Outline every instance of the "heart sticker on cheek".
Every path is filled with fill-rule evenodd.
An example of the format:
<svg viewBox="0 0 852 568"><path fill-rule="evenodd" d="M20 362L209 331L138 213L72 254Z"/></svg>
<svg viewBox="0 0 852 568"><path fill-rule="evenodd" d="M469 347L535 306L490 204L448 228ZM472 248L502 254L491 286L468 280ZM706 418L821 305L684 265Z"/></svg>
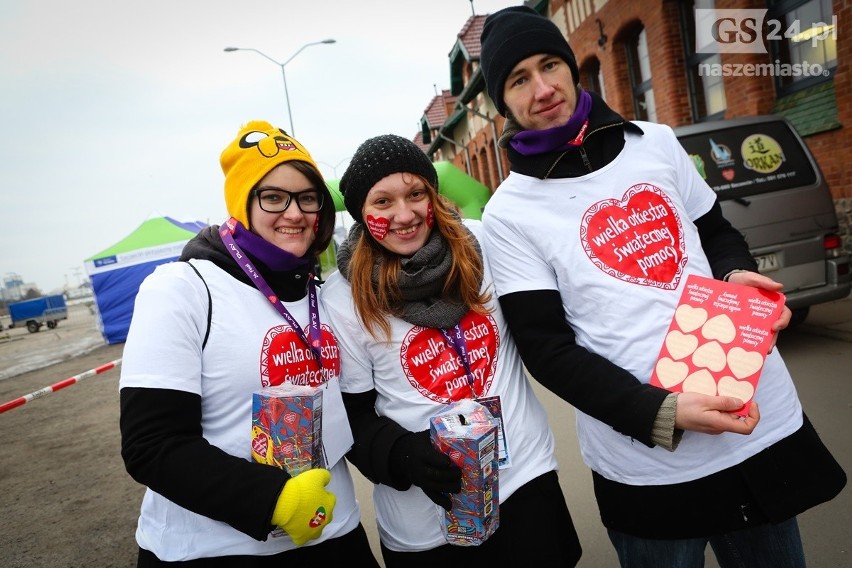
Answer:
<svg viewBox="0 0 852 568"><path fill-rule="evenodd" d="M313 227L313 231L316 235L318 233L319 227L319 215L317 215Z"/></svg>
<svg viewBox="0 0 852 568"><path fill-rule="evenodd" d="M366 221L368 230L373 237L380 241L387 237L389 227L389 219L382 217L378 217L378 218L368 215Z"/></svg>
<svg viewBox="0 0 852 568"><path fill-rule="evenodd" d="M427 227L432 228L432 227L434 223L434 216L431 203L428 204L426 220Z"/></svg>

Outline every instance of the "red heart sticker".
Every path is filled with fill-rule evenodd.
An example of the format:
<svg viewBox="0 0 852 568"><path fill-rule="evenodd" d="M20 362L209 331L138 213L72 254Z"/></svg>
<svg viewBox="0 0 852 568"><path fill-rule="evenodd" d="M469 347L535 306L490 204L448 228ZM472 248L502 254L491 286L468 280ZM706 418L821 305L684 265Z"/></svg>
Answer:
<svg viewBox="0 0 852 568"><path fill-rule="evenodd" d="M368 231L378 240L383 240L387 235L390 223L388 219L383 217L378 217L378 218L368 215L366 221Z"/></svg>
<svg viewBox="0 0 852 568"><path fill-rule="evenodd" d="M286 440L282 440L279 445L279 449L280 453L286 457L291 458L294 456L296 448L292 442Z"/></svg>
<svg viewBox="0 0 852 568"><path fill-rule="evenodd" d="M252 451L260 457L265 458L267 454L269 441L268 437L265 433L261 432L257 432L255 437L251 440Z"/></svg>
<svg viewBox="0 0 852 568"><path fill-rule="evenodd" d="M677 288L684 267L687 261L680 220L671 201L661 189L650 184L638 184L629 188L621 200L609 199L596 203L586 211L581 224L581 239L585 252L597 267L613 277L632 283L672 290Z"/></svg>
<svg viewBox="0 0 852 568"><path fill-rule="evenodd" d="M727 168L720 171L725 180L730 182L734 179L735 175L735 170L731 168Z"/></svg>

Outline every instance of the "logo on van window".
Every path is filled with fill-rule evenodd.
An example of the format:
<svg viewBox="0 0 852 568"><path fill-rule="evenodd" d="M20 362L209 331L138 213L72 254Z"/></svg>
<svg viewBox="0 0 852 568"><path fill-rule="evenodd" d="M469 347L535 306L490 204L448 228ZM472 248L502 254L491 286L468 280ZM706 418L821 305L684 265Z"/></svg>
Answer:
<svg viewBox="0 0 852 568"><path fill-rule="evenodd" d="M698 154L689 154L689 156L693 162L700 175L702 179L706 180L707 176L705 168L705 164L703 158Z"/></svg>
<svg viewBox="0 0 852 568"><path fill-rule="evenodd" d="M718 167L722 168L734 165L734 161L732 157L732 152L729 147L723 144L716 143L711 137L709 141L711 148L711 157L716 163Z"/></svg>
<svg viewBox="0 0 852 568"><path fill-rule="evenodd" d="M769 174L779 169L786 159L779 143L771 137L764 134L755 134L745 138L741 146L741 153L743 158L744 166L748 169L761 174Z"/></svg>

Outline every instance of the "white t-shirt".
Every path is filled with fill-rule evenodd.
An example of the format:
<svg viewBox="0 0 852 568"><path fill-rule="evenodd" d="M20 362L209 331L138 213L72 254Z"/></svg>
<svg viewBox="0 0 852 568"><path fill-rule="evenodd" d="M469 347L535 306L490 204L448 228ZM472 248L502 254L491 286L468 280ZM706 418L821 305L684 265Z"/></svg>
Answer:
<svg viewBox="0 0 852 568"><path fill-rule="evenodd" d="M279 313L258 290L233 278L209 261L193 260L209 287L213 305L209 339L202 353L199 340L207 330L207 293L199 277L183 261L161 265L141 284L123 354L120 387L171 389L194 393L202 396L202 427L205 440L230 454L251 461L252 393L265 386L298 377L318 387L324 383L322 437L332 477L327 489L337 497L333 518L319 539L308 542L309 546L352 531L360 521L360 510L354 494L354 486L343 455L351 447L352 438L339 390L340 361L334 336L320 311L324 368L321 376L300 357L281 357L281 353L306 353L307 347ZM265 541L256 540L226 524L192 512L148 489L144 495L136 535L138 544L166 562L200 557L232 555L269 555L296 548L290 538L277 531ZM284 304L294 318L307 328L308 299Z"/></svg>
<svg viewBox="0 0 852 568"><path fill-rule="evenodd" d="M501 468L499 474L499 500L504 501L521 485L557 467L554 451L554 440L545 411L525 376L521 360L504 321L491 285L490 269L486 258L483 290L492 290L489 315L481 315L471 311L461 319L474 381L473 394L459 357L438 329L416 326L392 317L390 342L374 339L362 325L355 311L349 283L337 272L331 275L323 287L321 298L341 351L341 387L344 392L358 393L374 389L378 392L376 408L379 415L388 417L412 432L429 429L429 419L452 401L475 397L500 396L510 466ZM373 496L380 536L384 545L394 551L416 551L430 549L447 543L441 532L440 510L416 485L403 492L379 483L374 487ZM478 221L465 221L479 239L482 227Z"/></svg>
<svg viewBox="0 0 852 568"><path fill-rule="evenodd" d="M643 136L625 133L625 147L614 161L583 177L541 180L512 172L484 207L483 224L498 295L531 290L559 290L566 318L576 334L576 343L622 367L647 384L688 274L713 277L693 221L710 210L715 200L714 192L701 178L669 127L642 122ZM751 435L723 434L716 436L687 431L675 452L645 446L577 410L577 425L582 455L588 466L610 480L637 485L669 484L693 480L737 464L797 430L802 425L801 408L792 380L776 348L766 361L754 399L760 406L762 420Z"/></svg>

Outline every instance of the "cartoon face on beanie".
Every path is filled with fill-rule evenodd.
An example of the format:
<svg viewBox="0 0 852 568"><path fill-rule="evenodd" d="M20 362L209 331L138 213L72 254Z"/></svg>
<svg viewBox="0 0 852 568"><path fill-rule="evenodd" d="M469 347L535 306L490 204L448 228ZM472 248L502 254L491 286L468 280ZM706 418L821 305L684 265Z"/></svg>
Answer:
<svg viewBox="0 0 852 568"><path fill-rule="evenodd" d="M339 188L343 196L346 209L356 222L363 223L362 211L368 192L379 181L391 174L405 172L415 174L425 178L437 191L438 187L437 172L426 154L412 141L394 134L387 134L368 139L359 146L339 182Z"/></svg>
<svg viewBox="0 0 852 568"><path fill-rule="evenodd" d="M250 121L241 128L237 136L223 151L220 156L220 164L225 177L224 189L226 206L228 214L240 221L245 228L249 229L247 206L251 190L272 168L289 161L304 161L318 169L316 164L308 152L302 145L283 130L275 127L264 121Z"/></svg>
<svg viewBox="0 0 852 568"><path fill-rule="evenodd" d="M579 81L579 73L575 56L564 35L554 23L531 8L524 6L512 6L495 12L486 18L481 35L481 47L480 62L486 85L486 90L501 115L506 116L506 108L503 96L506 79L517 64L528 57L539 54L548 54L558 56L568 64L575 83Z"/></svg>

